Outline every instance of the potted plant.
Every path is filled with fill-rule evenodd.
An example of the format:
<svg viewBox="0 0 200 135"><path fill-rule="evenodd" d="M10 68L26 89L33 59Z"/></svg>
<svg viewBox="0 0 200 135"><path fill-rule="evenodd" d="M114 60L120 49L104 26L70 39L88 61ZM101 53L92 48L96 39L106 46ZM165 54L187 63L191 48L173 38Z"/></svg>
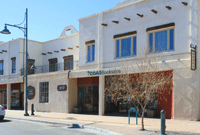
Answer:
<svg viewBox="0 0 200 135"><path fill-rule="evenodd" d="M78 114L81 113L82 109L82 107L81 106L77 104L78 105L76 105L73 107L74 113Z"/></svg>

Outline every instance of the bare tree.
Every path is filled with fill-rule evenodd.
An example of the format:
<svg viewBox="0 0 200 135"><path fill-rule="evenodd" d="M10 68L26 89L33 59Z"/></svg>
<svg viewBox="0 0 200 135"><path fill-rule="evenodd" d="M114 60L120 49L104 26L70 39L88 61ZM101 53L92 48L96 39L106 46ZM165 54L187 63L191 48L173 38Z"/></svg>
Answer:
<svg viewBox="0 0 200 135"><path fill-rule="evenodd" d="M141 124L142 122L142 129L140 130L144 130L144 114L148 103L151 103L158 102L158 95L160 95L159 98L164 98L162 99L166 100L165 95L168 91L168 90L172 85L172 75L171 71L159 71L159 61L161 57L158 55L148 55L146 50L145 52L144 50L143 56L145 56L138 60L137 61L133 66L129 66L126 62L124 65L121 69L122 70L122 74L118 75L114 75L106 77L105 94L106 96L110 97L112 101L116 103L120 100L129 100L134 106L136 108L139 115L142 119Z"/></svg>

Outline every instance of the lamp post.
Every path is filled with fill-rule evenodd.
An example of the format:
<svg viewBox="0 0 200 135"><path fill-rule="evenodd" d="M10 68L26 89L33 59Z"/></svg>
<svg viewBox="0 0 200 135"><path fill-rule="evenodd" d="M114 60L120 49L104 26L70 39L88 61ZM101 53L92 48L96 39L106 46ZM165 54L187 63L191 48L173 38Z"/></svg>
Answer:
<svg viewBox="0 0 200 135"><path fill-rule="evenodd" d="M26 11L24 21L22 23L17 25L5 24L5 26L3 30L1 31L0 32L0 33L5 34L11 34L11 33L7 28L7 26L15 27L18 28L24 32L24 35L26 39L26 66L25 79L26 77L25 84L25 91L26 89L25 100L26 100L25 103L25 112L24 116L29 116L27 109L28 110L27 92L27 83L28 77L27 79L28 69L28 40L27 42L28 36L28 10L26 7ZM25 27L21 27L20 25L24 23L25 20L26 21L25 24L26 24Z"/></svg>

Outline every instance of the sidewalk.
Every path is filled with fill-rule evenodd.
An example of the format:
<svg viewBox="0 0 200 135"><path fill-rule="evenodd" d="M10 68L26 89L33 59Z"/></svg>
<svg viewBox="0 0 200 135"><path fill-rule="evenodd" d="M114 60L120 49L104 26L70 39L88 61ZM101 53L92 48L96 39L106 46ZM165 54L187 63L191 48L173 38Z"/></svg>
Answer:
<svg viewBox="0 0 200 135"><path fill-rule="evenodd" d="M138 118L138 125L136 125L136 121L135 117L131 118L130 120L131 124L129 126L128 121L128 117L105 116L92 115L70 114L59 113L39 112L35 112L35 116L30 116L31 112L29 112L29 116L24 116L24 111L8 110L6 110L6 118L15 119L29 120L39 122L48 122L57 124L61 124L65 125L74 124L84 125L85 128L102 129L106 132L106 130L112 131L120 134L129 135L144 135L148 134L152 135L159 134L160 132L160 119L145 118L144 123L146 131L140 131L141 127L141 118ZM198 134L200 135L200 122L198 121L193 121L175 120L171 120L167 119L166 122L166 133L169 135L180 134L184 134L189 135Z"/></svg>

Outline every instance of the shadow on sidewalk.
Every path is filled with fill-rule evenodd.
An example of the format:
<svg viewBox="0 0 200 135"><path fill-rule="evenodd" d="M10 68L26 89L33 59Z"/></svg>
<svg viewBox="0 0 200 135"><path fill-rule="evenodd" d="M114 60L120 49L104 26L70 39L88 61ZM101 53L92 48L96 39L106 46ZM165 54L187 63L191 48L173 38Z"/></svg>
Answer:
<svg viewBox="0 0 200 135"><path fill-rule="evenodd" d="M0 120L0 123L9 122L13 122L11 120L3 119L5 120Z"/></svg>

